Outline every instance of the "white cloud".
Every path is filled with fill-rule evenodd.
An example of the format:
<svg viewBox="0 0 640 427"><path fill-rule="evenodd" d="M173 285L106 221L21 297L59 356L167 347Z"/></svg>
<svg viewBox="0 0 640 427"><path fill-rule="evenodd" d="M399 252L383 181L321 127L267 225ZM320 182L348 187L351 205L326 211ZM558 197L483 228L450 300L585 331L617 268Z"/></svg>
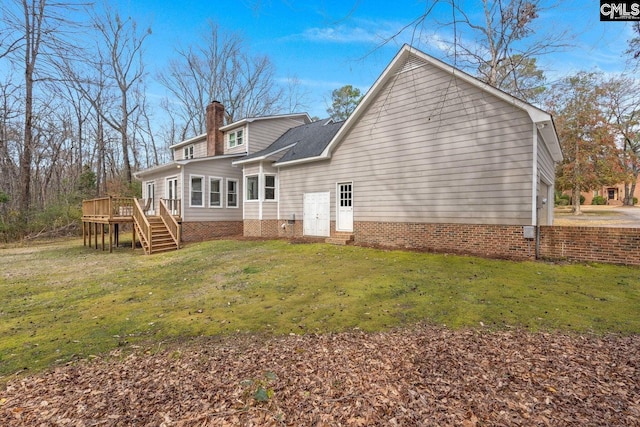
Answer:
<svg viewBox="0 0 640 427"><path fill-rule="evenodd" d="M309 41L340 43L378 43L383 40L384 36L379 29L374 27L370 28L359 26L352 27L342 24L331 27L324 27L322 28L316 27L305 30L302 36Z"/></svg>

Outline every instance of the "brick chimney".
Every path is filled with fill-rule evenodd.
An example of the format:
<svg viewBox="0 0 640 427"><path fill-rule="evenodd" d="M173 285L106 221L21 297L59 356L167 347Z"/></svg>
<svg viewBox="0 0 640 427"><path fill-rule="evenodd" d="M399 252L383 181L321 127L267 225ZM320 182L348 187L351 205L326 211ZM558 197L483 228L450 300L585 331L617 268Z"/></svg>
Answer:
<svg viewBox="0 0 640 427"><path fill-rule="evenodd" d="M219 101L212 101L206 108L206 123L207 145L207 156L222 155L224 150L224 137L223 133L219 128L223 126L224 116L224 107Z"/></svg>

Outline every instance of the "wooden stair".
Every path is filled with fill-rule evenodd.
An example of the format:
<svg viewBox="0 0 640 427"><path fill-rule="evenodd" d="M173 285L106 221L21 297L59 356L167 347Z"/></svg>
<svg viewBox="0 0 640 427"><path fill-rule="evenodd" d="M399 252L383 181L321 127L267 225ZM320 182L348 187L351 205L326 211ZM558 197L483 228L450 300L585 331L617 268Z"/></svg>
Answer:
<svg viewBox="0 0 640 427"><path fill-rule="evenodd" d="M348 245L354 242L354 233L338 232L332 236L324 240L327 243L337 245Z"/></svg>
<svg viewBox="0 0 640 427"><path fill-rule="evenodd" d="M149 254L177 250L178 246L172 237L167 227L159 216L147 216L147 220L149 221L151 228L151 250L149 250L148 244L142 239L142 245L146 253Z"/></svg>

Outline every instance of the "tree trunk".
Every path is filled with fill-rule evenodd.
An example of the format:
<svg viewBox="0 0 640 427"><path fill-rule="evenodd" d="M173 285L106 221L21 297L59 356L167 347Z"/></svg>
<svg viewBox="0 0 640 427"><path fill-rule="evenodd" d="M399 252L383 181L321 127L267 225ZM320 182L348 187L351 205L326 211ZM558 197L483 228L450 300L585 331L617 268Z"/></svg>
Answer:
<svg viewBox="0 0 640 427"><path fill-rule="evenodd" d="M573 206L572 210L574 215L582 215L581 211L580 200L581 193L579 187L574 187L572 191L572 196Z"/></svg>
<svg viewBox="0 0 640 427"><path fill-rule="evenodd" d="M636 180L631 184L630 188L629 197L629 201L628 205L631 206L635 205L634 204L634 197L637 180L637 176L638 177L636 174Z"/></svg>

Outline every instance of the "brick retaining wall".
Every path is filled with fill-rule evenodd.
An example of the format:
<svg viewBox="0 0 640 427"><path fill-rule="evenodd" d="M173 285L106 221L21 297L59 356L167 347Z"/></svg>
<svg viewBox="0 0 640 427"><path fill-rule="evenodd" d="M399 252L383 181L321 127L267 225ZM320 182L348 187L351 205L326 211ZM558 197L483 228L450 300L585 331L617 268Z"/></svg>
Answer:
<svg viewBox="0 0 640 427"><path fill-rule="evenodd" d="M597 262L631 265L640 265L640 228L579 227L557 226L542 226L541 230L540 253L541 258L557 260L564 259L572 261Z"/></svg>

